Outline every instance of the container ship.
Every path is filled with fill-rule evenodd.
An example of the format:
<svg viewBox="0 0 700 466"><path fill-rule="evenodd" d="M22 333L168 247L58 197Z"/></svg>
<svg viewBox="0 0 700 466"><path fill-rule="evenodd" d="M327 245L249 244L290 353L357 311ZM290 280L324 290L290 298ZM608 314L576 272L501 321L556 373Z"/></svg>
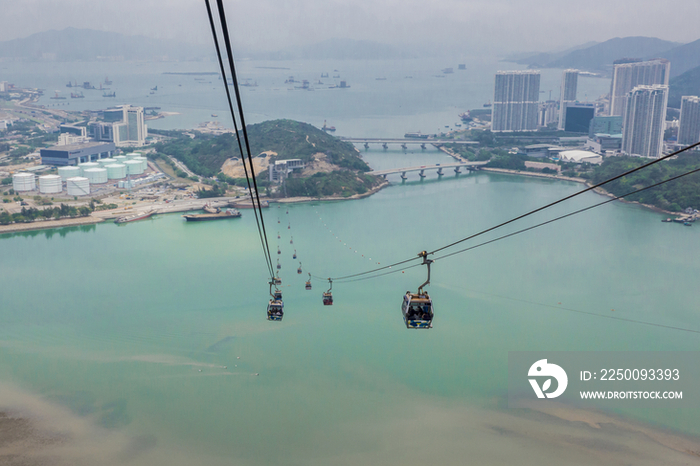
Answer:
<svg viewBox="0 0 700 466"><path fill-rule="evenodd" d="M209 212L202 214L198 214L182 215L188 221L202 221L215 220L229 218L237 218L241 217L241 213L235 209L228 209L225 211L221 211L218 207L214 213Z"/></svg>
<svg viewBox="0 0 700 466"><path fill-rule="evenodd" d="M154 209L140 213L136 213L131 215L118 217L115 221L116 224L121 224L141 220L148 218L156 214L158 212Z"/></svg>

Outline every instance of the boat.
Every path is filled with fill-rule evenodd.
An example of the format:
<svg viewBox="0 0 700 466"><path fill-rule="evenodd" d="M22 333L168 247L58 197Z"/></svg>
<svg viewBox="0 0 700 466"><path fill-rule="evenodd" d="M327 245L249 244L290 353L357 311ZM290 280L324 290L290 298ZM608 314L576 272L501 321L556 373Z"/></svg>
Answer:
<svg viewBox="0 0 700 466"><path fill-rule="evenodd" d="M483 107L487 108L492 106L491 102L489 100L487 103L483 104Z"/></svg>
<svg viewBox="0 0 700 466"><path fill-rule="evenodd" d="M139 213L135 213L131 215L123 216L116 218L115 221L116 224L121 224L141 220L148 218L156 214L158 210L152 209L147 211Z"/></svg>
<svg viewBox="0 0 700 466"><path fill-rule="evenodd" d="M665 223L669 223L673 221L672 220L671 218L668 218L660 220Z"/></svg>
<svg viewBox="0 0 700 466"><path fill-rule="evenodd" d="M103 97L113 98L116 97L116 93L114 92L109 93L105 92L103 93Z"/></svg>
<svg viewBox="0 0 700 466"><path fill-rule="evenodd" d="M408 132L410 133L405 133L404 137L407 138L411 138L426 139L430 136L427 134L423 134L420 132Z"/></svg>
<svg viewBox="0 0 700 466"><path fill-rule="evenodd" d="M107 78L109 77L106 77L104 83L106 85L111 85L112 83L112 81Z"/></svg>
<svg viewBox="0 0 700 466"><path fill-rule="evenodd" d="M692 226L692 223L688 221L687 221L682 224L685 226Z"/></svg>
<svg viewBox="0 0 700 466"><path fill-rule="evenodd" d="M387 79L386 77L378 77L374 79L378 81L383 81Z"/></svg>
<svg viewBox="0 0 700 466"><path fill-rule="evenodd" d="M219 209L215 209L219 212L213 213L195 214L185 215L182 216L188 221L201 221L216 220L228 218L239 218L242 214L238 210L234 209L229 209L222 211Z"/></svg>
<svg viewBox="0 0 700 466"><path fill-rule="evenodd" d="M217 118L218 116L218 114L211 114L211 117Z"/></svg>
<svg viewBox="0 0 700 466"><path fill-rule="evenodd" d="M56 96L50 97L50 99L59 100L65 100L66 98L67 97L59 96L58 91L57 92L56 90L55 95Z"/></svg>
<svg viewBox="0 0 700 466"><path fill-rule="evenodd" d="M238 209L250 209L254 208L254 206L252 202L248 201L246 202L236 203L235 202L233 206ZM269 203L270 202L262 200L264 201L260 201L260 207L264 208L268 208L269 207Z"/></svg>
<svg viewBox="0 0 700 466"><path fill-rule="evenodd" d="M78 92L80 93L71 93L71 98L84 98L84 96L82 92Z"/></svg>
<svg viewBox="0 0 700 466"><path fill-rule="evenodd" d="M464 122L472 121L473 119L470 114L470 111L468 110L465 112L461 113L458 115L460 119Z"/></svg>
<svg viewBox="0 0 700 466"><path fill-rule="evenodd" d="M324 123L321 129L324 131L331 132L335 132L336 130L337 129L333 126L327 126L326 122L324 119Z"/></svg>
<svg viewBox="0 0 700 466"><path fill-rule="evenodd" d="M452 74L454 72L452 67L448 67L450 68L445 68L440 71L445 74Z"/></svg>

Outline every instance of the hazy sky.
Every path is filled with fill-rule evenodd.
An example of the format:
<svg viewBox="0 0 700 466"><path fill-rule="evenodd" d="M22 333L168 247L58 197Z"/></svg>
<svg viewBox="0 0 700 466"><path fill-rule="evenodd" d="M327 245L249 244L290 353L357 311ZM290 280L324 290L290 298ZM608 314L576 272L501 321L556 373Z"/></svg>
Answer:
<svg viewBox="0 0 700 466"><path fill-rule="evenodd" d="M601 41L616 37L643 35L681 42L689 42L700 38L697 22L700 12L700 0L678 0L664 3L657 0L324 0L225 0L236 46L247 49L274 50L315 42L332 37L373 40L391 44L430 42L439 45L519 51L563 49L593 40ZM51 29L62 29L68 27L85 28L205 43L210 40L204 0L0 0L0 40L12 39Z"/></svg>

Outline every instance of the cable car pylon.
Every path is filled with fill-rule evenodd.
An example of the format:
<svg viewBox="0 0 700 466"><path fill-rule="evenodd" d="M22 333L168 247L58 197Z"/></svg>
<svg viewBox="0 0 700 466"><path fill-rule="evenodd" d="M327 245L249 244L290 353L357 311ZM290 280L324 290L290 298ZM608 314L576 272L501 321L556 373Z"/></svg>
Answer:
<svg viewBox="0 0 700 466"><path fill-rule="evenodd" d="M428 254L425 250L417 255L423 259L422 265L427 265L427 278L425 282L419 286L417 293L407 291L404 297L401 309L406 327L411 329L426 328L424 329L432 328L432 321L434 316L432 300L427 292L422 289L430 284L431 266L433 261L427 258Z"/></svg>

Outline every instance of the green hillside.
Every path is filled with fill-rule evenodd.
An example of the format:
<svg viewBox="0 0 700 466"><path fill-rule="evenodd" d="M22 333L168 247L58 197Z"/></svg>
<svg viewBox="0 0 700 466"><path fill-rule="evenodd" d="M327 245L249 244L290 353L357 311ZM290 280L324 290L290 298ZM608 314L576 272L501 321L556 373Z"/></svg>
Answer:
<svg viewBox="0 0 700 466"><path fill-rule="evenodd" d="M682 96L690 95L699 96L700 94L700 66L699 66L671 79L669 83L669 94L668 107L680 108Z"/></svg>

